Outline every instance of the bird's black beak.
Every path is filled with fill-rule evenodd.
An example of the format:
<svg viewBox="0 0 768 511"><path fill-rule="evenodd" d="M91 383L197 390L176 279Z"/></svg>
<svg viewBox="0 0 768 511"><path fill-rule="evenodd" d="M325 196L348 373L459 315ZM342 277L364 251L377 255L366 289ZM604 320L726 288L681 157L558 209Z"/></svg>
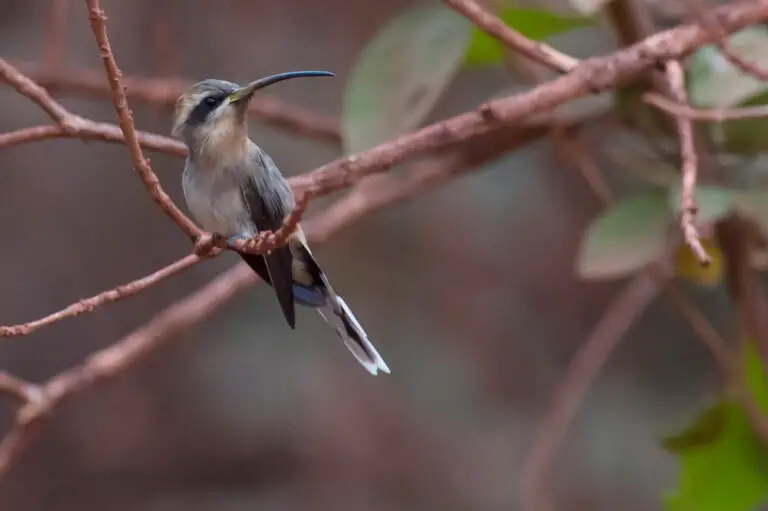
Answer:
<svg viewBox="0 0 768 511"><path fill-rule="evenodd" d="M254 81L234 91L229 97L229 103L235 103L244 99L249 100L256 91L263 88L278 82L294 78L307 77L332 77L336 75L327 71L292 71L268 76Z"/></svg>

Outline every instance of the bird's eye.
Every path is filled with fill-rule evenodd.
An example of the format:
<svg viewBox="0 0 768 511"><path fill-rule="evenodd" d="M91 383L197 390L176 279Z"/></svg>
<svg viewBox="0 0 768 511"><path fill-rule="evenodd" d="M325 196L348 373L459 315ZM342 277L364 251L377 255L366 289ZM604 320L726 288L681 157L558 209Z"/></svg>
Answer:
<svg viewBox="0 0 768 511"><path fill-rule="evenodd" d="M217 100L215 97L211 96L207 97L206 97L204 101L207 106L212 107L216 105L217 104Z"/></svg>

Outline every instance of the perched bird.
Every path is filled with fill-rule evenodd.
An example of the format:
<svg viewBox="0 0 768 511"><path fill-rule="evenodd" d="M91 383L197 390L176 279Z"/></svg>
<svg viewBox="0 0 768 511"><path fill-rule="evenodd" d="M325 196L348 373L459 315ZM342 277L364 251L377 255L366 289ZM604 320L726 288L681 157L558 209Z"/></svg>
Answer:
<svg viewBox="0 0 768 511"><path fill-rule="evenodd" d="M299 77L334 75L324 71L296 71L269 76L242 87L228 81L207 79L193 85L176 101L173 134L184 141L189 150L182 179L184 194L190 212L207 231L227 238L230 245L236 239L249 238L261 231L276 231L295 205L295 199L287 182L271 158L248 137L246 122L246 107L257 90L283 80ZM375 375L380 370L389 374L389 369L342 298L336 294L311 252L301 229L297 227L287 244L264 255L238 252L248 265L273 288L288 325L295 329L295 304L317 309L325 321L334 328L349 350L370 373Z"/></svg>

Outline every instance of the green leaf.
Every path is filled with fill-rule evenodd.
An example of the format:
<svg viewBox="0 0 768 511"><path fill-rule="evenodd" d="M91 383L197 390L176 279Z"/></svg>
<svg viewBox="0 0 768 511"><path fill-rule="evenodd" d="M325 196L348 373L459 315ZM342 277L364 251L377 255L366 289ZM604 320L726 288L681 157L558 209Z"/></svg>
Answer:
<svg viewBox="0 0 768 511"><path fill-rule="evenodd" d="M753 342L745 342L745 348L742 353L742 362L745 368L745 374L746 384L757 404L763 411L768 411L768 379L766 375L763 363L757 348Z"/></svg>
<svg viewBox="0 0 768 511"><path fill-rule="evenodd" d="M342 128L345 152L352 153L366 149L417 127L431 111L442 93L459 69L470 39L471 25L468 20L442 5L421 6L411 8L387 24L363 50L346 85L343 101Z"/></svg>
<svg viewBox="0 0 768 511"><path fill-rule="evenodd" d="M750 429L744 410L735 402L721 401L704 413L699 420L699 424L720 422L709 435L705 442L690 442L683 448L679 449L680 475L676 490L664 496L665 506L668 511L752 511L759 505L768 501L768 455Z"/></svg>
<svg viewBox="0 0 768 511"><path fill-rule="evenodd" d="M674 454L684 454L696 448L705 446L717 440L722 434L728 419L727 416L729 409L727 403L721 401L705 411L690 425L679 432L669 435L662 440L663 447L668 451Z"/></svg>
<svg viewBox="0 0 768 511"><path fill-rule="evenodd" d="M765 134L768 129L768 119L762 118L728 121L718 125L710 123L710 130L713 135L713 139L727 151L737 153L752 155L768 149L768 138ZM768 104L768 91L763 91L745 101L739 103L737 107L748 107Z"/></svg>
<svg viewBox="0 0 768 511"><path fill-rule="evenodd" d="M665 506L668 511L752 511L762 504L768 503L768 452L755 436L750 426L745 411L738 403L722 399L704 412L693 424L680 433L664 440L664 445L679 457L679 481L676 489L665 496ZM768 387L764 367L752 343L747 343L742 358L747 385L762 410L768 409Z"/></svg>
<svg viewBox="0 0 768 511"><path fill-rule="evenodd" d="M694 198L698 207L697 220L703 223L709 223L714 222L726 216L731 210L734 204L734 192L728 188L713 186L696 186ZM669 196L671 209L677 216L681 211L682 188L680 183L676 183L670 187L670 192Z"/></svg>
<svg viewBox="0 0 768 511"><path fill-rule="evenodd" d="M668 229L673 218L666 191L662 190L656 190L619 202L603 213L587 230L582 240L577 265L577 273L584 278L608 278L622 276L640 269L662 256L668 245Z"/></svg>
<svg viewBox="0 0 768 511"><path fill-rule="evenodd" d="M556 34L565 32L574 28L589 26L594 24L594 20L586 17L574 17L562 16L538 9L510 8L502 11L499 17L509 26L528 38L539 41ZM500 43L474 26L472 30L472 38L464 60L465 66L482 66L498 64L503 58L502 49Z"/></svg>

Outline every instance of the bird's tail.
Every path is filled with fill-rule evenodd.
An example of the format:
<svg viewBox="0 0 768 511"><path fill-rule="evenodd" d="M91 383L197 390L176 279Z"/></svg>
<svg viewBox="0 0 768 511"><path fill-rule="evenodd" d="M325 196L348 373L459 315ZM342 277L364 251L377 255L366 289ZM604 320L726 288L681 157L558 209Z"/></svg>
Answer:
<svg viewBox="0 0 768 511"><path fill-rule="evenodd" d="M369 371L372 375L376 375L379 371L389 374L391 370L368 339L365 332L343 299L332 291L326 295L327 300L325 305L318 308L318 312L328 324L334 328L346 346L365 369Z"/></svg>

